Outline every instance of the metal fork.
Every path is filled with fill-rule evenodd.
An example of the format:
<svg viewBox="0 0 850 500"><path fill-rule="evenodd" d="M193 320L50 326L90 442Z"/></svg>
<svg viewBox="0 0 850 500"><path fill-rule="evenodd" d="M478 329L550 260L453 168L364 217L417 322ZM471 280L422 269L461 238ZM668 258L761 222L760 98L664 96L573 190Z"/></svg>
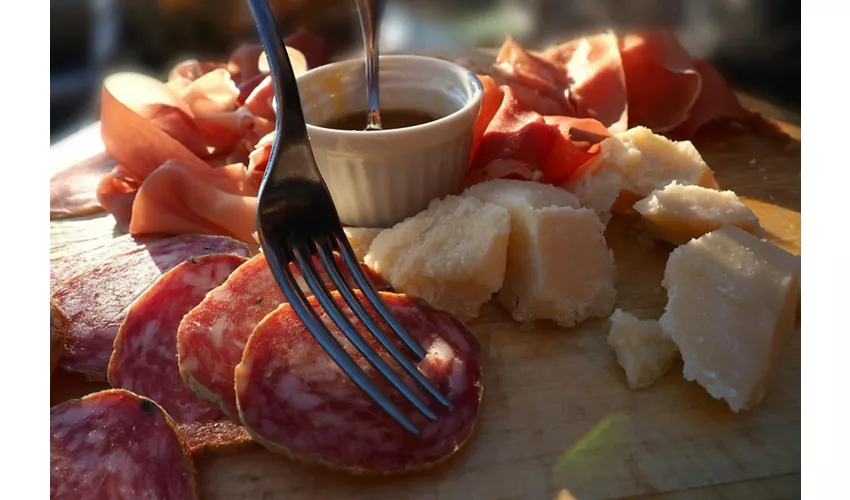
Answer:
<svg viewBox="0 0 850 500"><path fill-rule="evenodd" d="M345 235L334 204L314 159L307 132L294 73L267 0L247 0L269 61L274 91L278 103L277 132L266 171L259 192L257 211L257 226L260 243L273 274L284 295L312 335L351 380L408 432L418 436L419 431L353 360L322 322L301 291L289 269L289 264L294 263L310 290L335 324L376 370L428 419L438 418L429 407L376 352L357 331L331 296L313 261L316 255L348 306L395 361L412 379L443 406L450 410L452 405L422 374L408 357L398 349L358 299L344 278L333 256L334 251L338 252L370 306L410 350L417 362L427 354L410 336L393 315L363 271Z"/></svg>

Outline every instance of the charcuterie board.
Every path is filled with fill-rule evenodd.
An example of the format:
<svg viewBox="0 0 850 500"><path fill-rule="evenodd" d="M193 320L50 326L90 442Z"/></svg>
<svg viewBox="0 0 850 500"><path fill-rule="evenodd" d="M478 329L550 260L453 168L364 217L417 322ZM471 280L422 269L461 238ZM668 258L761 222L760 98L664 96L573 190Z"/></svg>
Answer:
<svg viewBox="0 0 850 500"><path fill-rule="evenodd" d="M630 390L605 338L610 325L607 319L587 321L566 331L544 321L521 327L493 302L469 327L482 345L485 388L482 411L473 439L454 457L433 470L389 478L359 478L297 463L259 448L196 461L202 499L269 498L570 498L741 498L756 499L800 497L800 329L799 316L790 342L782 355L775 380L765 400L753 410L734 415L722 401L714 400L699 386L681 377L681 362L652 388ZM793 140L783 144L770 137L750 136L696 144L722 188L736 191L760 219L768 240L796 255L801 253L800 128L789 123L795 117L742 95L742 103L777 119ZM638 239L628 224L615 219L605 234L618 268L617 306L644 319L659 318L667 299L661 281L670 246ZM114 221L107 215L51 222L51 258L115 236ZM87 382L82 378L57 371L52 380L51 404L108 387L105 383ZM69 138L88 154L98 153L97 133Z"/></svg>

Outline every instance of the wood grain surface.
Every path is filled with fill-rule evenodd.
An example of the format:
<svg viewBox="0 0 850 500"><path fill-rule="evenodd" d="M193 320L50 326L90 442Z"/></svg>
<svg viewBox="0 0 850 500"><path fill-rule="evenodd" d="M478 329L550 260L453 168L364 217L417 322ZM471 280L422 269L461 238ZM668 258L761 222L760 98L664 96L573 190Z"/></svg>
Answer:
<svg viewBox="0 0 850 500"><path fill-rule="evenodd" d="M764 402L749 412L734 415L723 402L712 399L699 385L683 380L681 362L653 387L632 391L606 342L608 319L588 321L566 331L544 321L520 327L493 303L469 326L482 345L484 369L484 399L475 437L453 459L428 472L386 479L364 479L299 464L256 447L233 455L197 460L203 499L411 498L416 499L624 499L628 498L681 499L745 498L750 500L800 497L800 315L790 343L782 356L774 382ZM697 145L723 188L735 190L760 218L770 241L795 254L801 254L799 126L784 122L783 128L796 138L789 145L753 136ZM641 238L632 220L614 219L605 233L619 269L617 306L644 319L659 318L667 301L660 283L671 246ZM84 220L51 221L51 253L54 258L114 235L110 217L91 217ZM59 372L52 381L51 404L107 387Z"/></svg>

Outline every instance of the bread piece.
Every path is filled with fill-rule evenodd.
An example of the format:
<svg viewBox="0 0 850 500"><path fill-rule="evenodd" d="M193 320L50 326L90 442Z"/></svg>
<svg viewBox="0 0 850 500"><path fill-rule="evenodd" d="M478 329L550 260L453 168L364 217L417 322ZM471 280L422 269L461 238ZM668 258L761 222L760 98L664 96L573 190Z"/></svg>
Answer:
<svg viewBox="0 0 850 500"><path fill-rule="evenodd" d="M50 358L50 372L52 374L58 364L64 349L68 320L56 302L51 297L50 306L50 325L51 335Z"/></svg>
<svg viewBox="0 0 850 500"><path fill-rule="evenodd" d="M628 386L633 389L645 388L650 386L667 373L678 355L678 350L674 342L664 334L658 321L654 320L641 320L629 313L616 309L610 318L612 324L608 337L608 345L614 349L618 362L625 370Z"/></svg>
<svg viewBox="0 0 850 500"><path fill-rule="evenodd" d="M608 249L603 235L604 227L592 210L580 207L576 197L561 188L529 181L509 180L494 180L472 186L461 195L502 206L510 212L511 227L504 283L498 294L498 299L516 321L551 320L566 328L591 317L599 317L609 315L616 299L615 270L612 254Z"/></svg>
<svg viewBox="0 0 850 500"><path fill-rule="evenodd" d="M733 191L720 191L693 185L683 185L674 181L660 190L655 190L647 197L634 204L634 208L644 219L655 236L677 245L683 244L719 228L724 224L732 224L750 233L761 237L764 233L758 218L738 197Z"/></svg>
<svg viewBox="0 0 850 500"><path fill-rule="evenodd" d="M451 313L461 320L468 320L476 317L480 308L502 285L505 272L508 238L510 230L510 217L506 209L497 205L484 203L469 197L449 196L445 199L432 201L426 210L382 232L374 239L364 262L384 277L396 291L422 298L435 307Z"/></svg>
<svg viewBox="0 0 850 500"><path fill-rule="evenodd" d="M582 205L593 209L606 225L612 213L631 213L635 202L647 196L655 189L660 189L674 181L687 185L697 185L714 189L719 188L712 172L690 141L674 142L643 127L636 127L608 138L600 143L601 153L582 174L571 180L564 186L579 197Z"/></svg>
<svg viewBox="0 0 850 500"><path fill-rule="evenodd" d="M763 399L774 373L781 349L794 325L799 291L800 267L799 259L781 249L731 225L725 225L716 230L675 249L668 260L662 285L667 289L668 303L660 321L662 329L677 345L683 357L685 378L699 383L715 398L724 399L734 412L751 408Z"/></svg>
<svg viewBox="0 0 850 500"><path fill-rule="evenodd" d="M345 227L344 231L351 246L358 260L362 262L366 255L372 242L383 229L378 228Z"/></svg>

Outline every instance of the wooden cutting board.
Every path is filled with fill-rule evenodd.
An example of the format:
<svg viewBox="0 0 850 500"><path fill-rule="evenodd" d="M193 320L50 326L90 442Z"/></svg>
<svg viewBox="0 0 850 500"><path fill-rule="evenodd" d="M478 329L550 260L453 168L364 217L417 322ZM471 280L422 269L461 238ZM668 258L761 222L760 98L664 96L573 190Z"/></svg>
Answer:
<svg viewBox="0 0 850 500"><path fill-rule="evenodd" d="M481 499L624 498L682 499L737 498L755 499L800 498L800 316L791 339L781 359L773 386L762 404L744 414L733 414L724 403L711 398L700 386L683 380L681 362L652 388L631 391L606 341L608 319L589 321L564 331L544 321L520 327L494 304L488 304L480 318L469 325L483 347L484 399L475 437L452 459L435 469L406 477L358 478L296 463L259 448L197 461L202 499L347 498ZM723 188L736 191L760 218L768 240L797 255L801 250L800 128L784 121L781 125L794 139L789 145L754 136L697 145ZM628 221L614 220L605 233L619 269L617 306L644 319L659 318L667 298L660 284L670 246L638 238ZM51 222L51 258L113 236L113 219L104 216ZM106 384L87 383L79 377L57 372L51 386L51 404L105 388ZM744 104L778 116L776 109L744 96ZM783 119L799 123L799 118L787 113Z"/></svg>

